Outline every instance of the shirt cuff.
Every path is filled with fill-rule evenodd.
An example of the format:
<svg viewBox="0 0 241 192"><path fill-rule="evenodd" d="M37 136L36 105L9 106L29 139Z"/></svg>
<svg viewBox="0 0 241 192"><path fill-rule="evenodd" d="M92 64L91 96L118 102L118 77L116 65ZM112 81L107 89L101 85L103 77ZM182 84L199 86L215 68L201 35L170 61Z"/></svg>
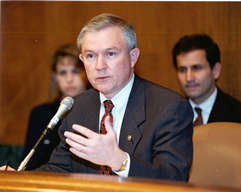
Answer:
<svg viewBox="0 0 241 192"><path fill-rule="evenodd" d="M128 157L128 160L126 165L126 169L122 171L112 171L115 173L119 176L122 177L128 177L130 166L130 157L128 153L126 153Z"/></svg>

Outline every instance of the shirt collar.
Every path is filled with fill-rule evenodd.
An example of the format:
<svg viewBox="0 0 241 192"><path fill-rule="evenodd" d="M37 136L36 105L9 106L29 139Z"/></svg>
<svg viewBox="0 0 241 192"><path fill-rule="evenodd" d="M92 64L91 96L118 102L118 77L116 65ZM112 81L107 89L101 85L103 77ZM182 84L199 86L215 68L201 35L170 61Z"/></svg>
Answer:
<svg viewBox="0 0 241 192"><path fill-rule="evenodd" d="M124 102L128 100L130 94L134 81L134 79L135 75L133 74L131 79L126 86L119 91L111 100L117 110L118 107L123 105ZM99 91L100 97L100 101L102 104L105 100L109 100L100 92Z"/></svg>
<svg viewBox="0 0 241 192"><path fill-rule="evenodd" d="M212 93L210 97L200 104L198 105L194 103L190 98L189 101L193 109L196 107L197 107L201 108L203 112L210 112L212 108L216 98L217 94L217 89L215 86L215 89L213 93Z"/></svg>

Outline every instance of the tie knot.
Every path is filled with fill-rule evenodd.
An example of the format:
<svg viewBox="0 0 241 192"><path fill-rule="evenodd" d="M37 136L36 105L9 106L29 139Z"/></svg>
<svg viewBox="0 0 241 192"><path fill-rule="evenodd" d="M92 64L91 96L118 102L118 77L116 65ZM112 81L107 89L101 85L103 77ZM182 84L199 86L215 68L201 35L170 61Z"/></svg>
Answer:
<svg viewBox="0 0 241 192"><path fill-rule="evenodd" d="M195 110L197 114L197 117L193 123L194 126L202 125L203 123L202 114L201 113L202 109L198 107L195 107Z"/></svg>
<svg viewBox="0 0 241 192"><path fill-rule="evenodd" d="M105 100L104 102L105 112L107 113L111 113L112 110L114 106L111 100Z"/></svg>
<svg viewBox="0 0 241 192"><path fill-rule="evenodd" d="M202 109L198 107L195 107L195 111L196 111L198 115L201 115Z"/></svg>

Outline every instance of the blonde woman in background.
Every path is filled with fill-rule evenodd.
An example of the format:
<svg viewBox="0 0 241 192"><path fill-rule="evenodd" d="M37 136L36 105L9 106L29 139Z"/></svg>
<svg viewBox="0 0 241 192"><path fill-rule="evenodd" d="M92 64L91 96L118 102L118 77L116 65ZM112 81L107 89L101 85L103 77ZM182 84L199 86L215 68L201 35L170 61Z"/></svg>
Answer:
<svg viewBox="0 0 241 192"><path fill-rule="evenodd" d="M62 99L67 96L75 97L80 94L87 89L90 85L87 79L84 67L82 63L79 58L79 52L76 46L71 44L67 44L58 48L54 54L52 60L52 65L53 81L51 86L53 91L54 88L55 90L54 98L51 102L42 104L33 108L30 114L26 138L25 141L23 156L22 158L24 159L36 142L40 136L42 132L56 112ZM36 150L35 153L27 165L26 170L31 170L39 167L43 164L47 163L53 150L58 144L60 140L58 133L58 129L60 122L53 130L49 130L48 132L39 145Z"/></svg>

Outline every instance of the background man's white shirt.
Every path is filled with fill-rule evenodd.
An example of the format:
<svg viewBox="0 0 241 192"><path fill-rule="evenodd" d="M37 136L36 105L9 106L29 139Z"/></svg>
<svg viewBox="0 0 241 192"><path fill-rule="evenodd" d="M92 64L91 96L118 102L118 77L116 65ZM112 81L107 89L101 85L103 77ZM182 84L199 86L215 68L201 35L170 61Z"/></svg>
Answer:
<svg viewBox="0 0 241 192"><path fill-rule="evenodd" d="M191 104L193 110L194 116L193 122L197 118L197 114L195 110L195 107L197 107L201 108L202 112L202 114L203 124L207 124L210 114L216 99L217 93L217 89L215 86L215 89L211 96L206 100L202 103L198 105L194 103L191 99L189 99L189 103Z"/></svg>

